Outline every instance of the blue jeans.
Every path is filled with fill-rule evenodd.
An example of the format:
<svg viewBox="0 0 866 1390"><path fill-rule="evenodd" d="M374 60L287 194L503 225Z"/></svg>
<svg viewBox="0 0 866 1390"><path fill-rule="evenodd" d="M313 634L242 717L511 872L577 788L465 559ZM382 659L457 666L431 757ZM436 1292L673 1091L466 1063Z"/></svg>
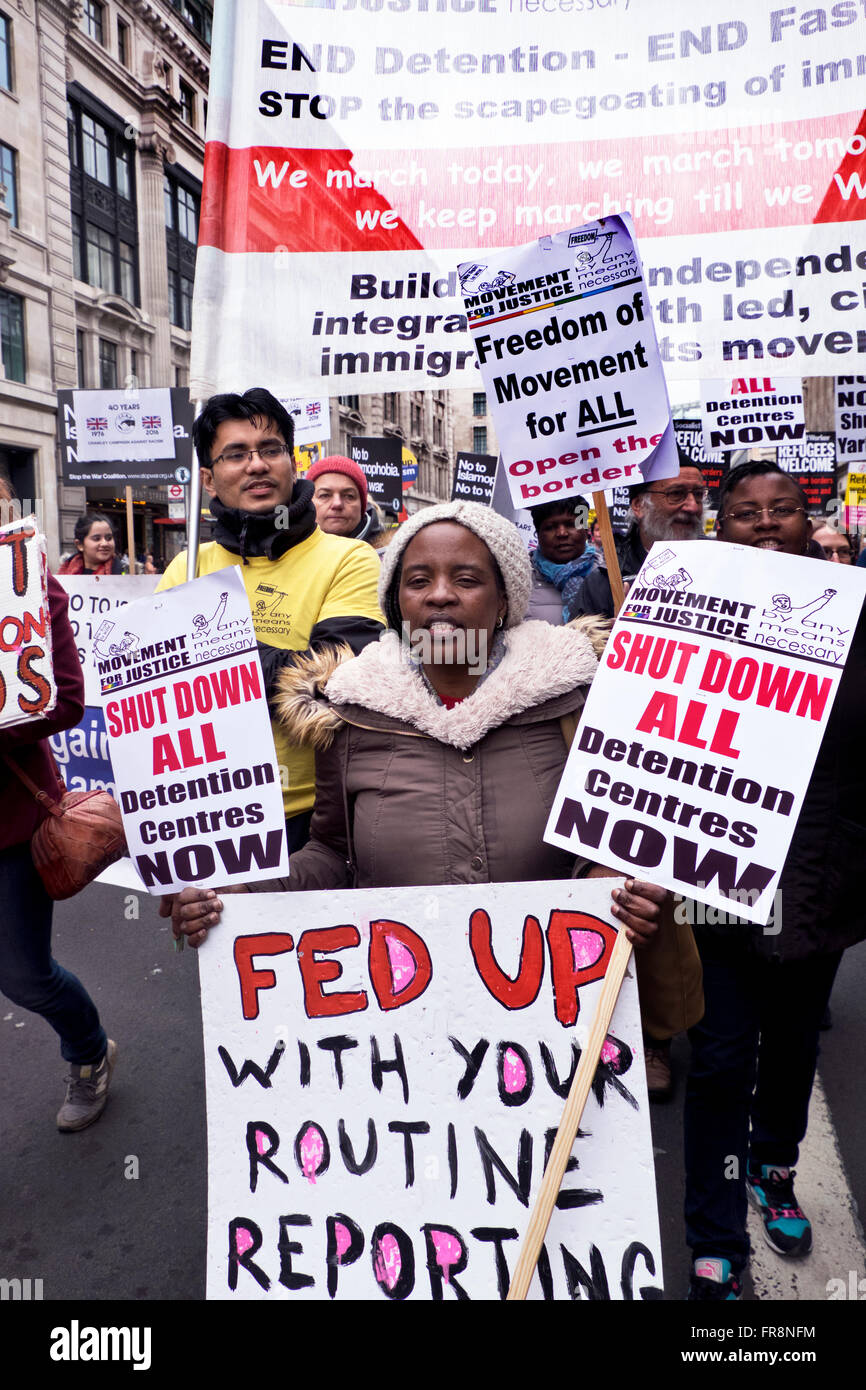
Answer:
<svg viewBox="0 0 866 1390"><path fill-rule="evenodd" d="M0 851L0 991L13 1003L40 1015L59 1033L62 1057L71 1064L84 1065L99 1061L106 1051L107 1039L95 1005L78 978L61 967L51 956L51 930L53 906L33 865L28 843Z"/></svg>
<svg viewBox="0 0 866 1390"><path fill-rule="evenodd" d="M695 1257L710 1256L729 1258L735 1271L741 1271L748 1259L746 1177L747 1163L791 1166L797 1162L799 1144L806 1133L810 1097L818 1055L818 1032L842 952L786 962L769 961L747 953L742 946L706 936L699 943L704 972L705 1016L689 1033L692 1049L684 1112L687 1241Z"/></svg>

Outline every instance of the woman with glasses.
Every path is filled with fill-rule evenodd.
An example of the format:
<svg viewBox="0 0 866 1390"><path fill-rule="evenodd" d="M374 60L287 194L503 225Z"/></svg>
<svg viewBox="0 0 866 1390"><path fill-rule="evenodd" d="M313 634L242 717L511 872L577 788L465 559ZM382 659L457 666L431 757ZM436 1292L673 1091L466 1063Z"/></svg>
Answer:
<svg viewBox="0 0 866 1390"><path fill-rule="evenodd" d="M840 532L826 525L815 528L812 533L812 540L820 546L826 559L836 563L849 565L853 564L853 547L851 539L847 532Z"/></svg>
<svg viewBox="0 0 866 1390"><path fill-rule="evenodd" d="M692 1054L685 1109L686 1205L687 1239L695 1259L689 1298L731 1300L741 1297L741 1276L748 1260L747 1199L760 1211L766 1243L783 1257L806 1256L812 1247L811 1225L793 1193L794 1166L805 1131L818 1050L818 1030L844 948L866 938L866 915L856 881L866 854L863 789L866 784L866 741L853 736L866 696L866 620L861 616L780 878L774 918L767 928L746 923L694 929L704 967L705 1016L690 1032ZM717 524L718 540L792 555L807 556L812 526L804 494L795 480L772 463L745 463L732 470L721 486ZM815 565L815 602L830 592L821 566ZM778 747L779 764L797 756L797 749ZM821 623L824 609L808 621Z"/></svg>

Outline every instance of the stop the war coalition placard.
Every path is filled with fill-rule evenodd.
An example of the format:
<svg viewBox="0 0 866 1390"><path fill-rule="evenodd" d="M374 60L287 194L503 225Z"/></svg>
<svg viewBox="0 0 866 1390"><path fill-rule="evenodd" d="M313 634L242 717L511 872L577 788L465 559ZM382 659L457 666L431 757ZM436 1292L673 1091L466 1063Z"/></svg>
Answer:
<svg viewBox="0 0 866 1390"><path fill-rule="evenodd" d="M234 566L125 607L122 619L123 634L113 653L96 660L115 780L130 856L146 889L156 894L179 890L190 884L203 887L274 878L288 872L281 788L252 619L242 579Z"/></svg>
<svg viewBox="0 0 866 1390"><path fill-rule="evenodd" d="M617 932L609 912L611 881L556 882L366 890L233 897L199 954L207 1089L209 1226L207 1292L210 1299L432 1301L504 1298L579 1057L588 1035ZM661 1297L662 1270L637 992L629 976L620 994L532 1287L533 1298L630 1299Z"/></svg>
<svg viewBox="0 0 866 1390"><path fill-rule="evenodd" d="M866 576L849 568L727 544L693 542L655 543L616 621L591 688L544 838L723 909L736 902L736 914L765 925L866 591Z"/></svg>
<svg viewBox="0 0 866 1390"><path fill-rule="evenodd" d="M666 386L630 219L623 214L458 266L468 323L493 415L514 503L522 508L563 496L677 474L678 462Z"/></svg>

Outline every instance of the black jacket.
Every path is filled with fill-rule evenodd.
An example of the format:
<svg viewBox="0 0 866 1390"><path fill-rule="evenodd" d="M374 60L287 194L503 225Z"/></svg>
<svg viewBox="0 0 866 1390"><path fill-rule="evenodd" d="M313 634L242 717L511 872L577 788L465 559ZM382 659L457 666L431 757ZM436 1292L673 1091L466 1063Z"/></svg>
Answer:
<svg viewBox="0 0 866 1390"><path fill-rule="evenodd" d="M609 576L602 557L599 561L599 566L586 577L571 605L571 618L587 615L599 615L610 619L615 614ZM636 577L642 567L648 553L641 542L638 525L634 522L625 535L615 537L617 553L624 582L629 583Z"/></svg>

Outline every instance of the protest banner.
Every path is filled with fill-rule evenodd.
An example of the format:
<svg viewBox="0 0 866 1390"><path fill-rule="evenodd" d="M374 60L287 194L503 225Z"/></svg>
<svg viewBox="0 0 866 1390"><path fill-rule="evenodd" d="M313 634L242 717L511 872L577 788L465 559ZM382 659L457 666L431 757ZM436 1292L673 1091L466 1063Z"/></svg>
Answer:
<svg viewBox="0 0 866 1390"><path fill-rule="evenodd" d="M634 518L630 505L630 491L628 487L618 487L606 492L606 498L612 529L616 534L623 535L627 532Z"/></svg>
<svg viewBox="0 0 866 1390"><path fill-rule="evenodd" d="M498 460L498 456L460 451L457 455L452 484L451 500L472 500L488 506L492 500Z"/></svg>
<svg viewBox="0 0 866 1390"><path fill-rule="evenodd" d="M802 380L762 377L738 377L731 379L714 379L701 381L703 440L709 450L779 446L780 443L801 440L805 430Z"/></svg>
<svg viewBox="0 0 866 1390"><path fill-rule="evenodd" d="M130 856L146 889L158 895L188 886L220 886L279 877L288 869L281 788L252 618L238 567L231 567L129 605L122 616L123 634L114 653L96 660L116 787Z"/></svg>
<svg viewBox="0 0 866 1390"><path fill-rule="evenodd" d="M673 476L679 469L665 381L629 219L625 214L458 266L469 327L489 401L514 502L519 506L588 491L600 491L614 483Z"/></svg>
<svg viewBox="0 0 866 1390"><path fill-rule="evenodd" d="M330 439L331 431L329 401L326 395L312 398L280 396L280 401L292 418L294 429L294 448L320 441L324 443Z"/></svg>
<svg viewBox="0 0 866 1390"><path fill-rule="evenodd" d="M835 384L835 427L837 454L840 460L866 460L866 376L836 377Z"/></svg>
<svg viewBox="0 0 866 1390"><path fill-rule="evenodd" d="M829 501L836 497L835 469L836 453L835 435L831 432L806 433L798 443L778 445L777 460L780 467L790 474L805 491L810 512L823 516Z"/></svg>
<svg viewBox="0 0 866 1390"><path fill-rule="evenodd" d="M58 575L58 580L70 598L68 612L85 681L85 712L78 726L50 735L49 743L68 791L105 790L115 796L115 787L94 653L104 660L115 654L129 635L124 629L121 611L129 603L152 594L160 579L154 575L120 576Z"/></svg>
<svg viewBox="0 0 866 1390"><path fill-rule="evenodd" d="M548 822L544 839L698 899L764 925L768 920L778 879L836 692L866 589L866 576L848 567L816 565L811 559L720 543L662 542L654 545L609 636Z"/></svg>
<svg viewBox="0 0 866 1390"><path fill-rule="evenodd" d="M58 700L52 662L51 630L47 586L47 553L45 536L38 531L35 517L31 516L0 527L0 727L8 728L52 712Z"/></svg>
<svg viewBox="0 0 866 1390"><path fill-rule="evenodd" d="M855 371L866 352L866 332L855 322L866 259L866 132L856 55L866 51L866 18L859 3L805 10L759 6L733 13L725 0L672 0L663 8L614 0L607 4L536 3L532 0L384 1L378 24L370 15L379 2L288 6L256 0L224 0L215 10L201 224L194 293L191 379L196 397L235 387L238 360L263 384L292 381L298 390L364 393L450 384L478 389L454 267L491 251L625 211L636 219L665 370L679 379L723 375L727 364L800 375L833 375L844 355ZM291 332L264 332L248 306L267 304L274 324L291 323Z"/></svg>
<svg viewBox="0 0 866 1390"><path fill-rule="evenodd" d="M849 472L846 479L845 494L845 525L848 530L860 531L866 528L866 472Z"/></svg>
<svg viewBox="0 0 866 1390"><path fill-rule="evenodd" d="M700 419L677 419L674 423L676 440L681 451L703 474L708 494L706 504L707 510L714 512L718 510L719 491L721 484L731 465L730 453L722 450L709 450L704 443L702 423Z"/></svg>
<svg viewBox="0 0 866 1390"><path fill-rule="evenodd" d="M349 439L350 456L361 468L367 480L368 496L381 507L399 515L403 508L403 448L401 440L396 437L362 437L354 436Z"/></svg>
<svg viewBox="0 0 866 1390"><path fill-rule="evenodd" d="M283 1300L504 1299L573 1076L589 1034L617 936L607 880L363 890L226 898L222 921L200 952L208 1131L208 1298ZM639 1010L634 978L628 977L620 995L531 1292L535 1298L641 1299L661 1296L661 1264Z"/></svg>
<svg viewBox="0 0 866 1390"><path fill-rule="evenodd" d="M121 391L58 390L58 426L63 482L68 485L141 482L158 484L189 481L192 450L193 409L188 388L151 388ZM176 478L182 468L186 473Z"/></svg>

